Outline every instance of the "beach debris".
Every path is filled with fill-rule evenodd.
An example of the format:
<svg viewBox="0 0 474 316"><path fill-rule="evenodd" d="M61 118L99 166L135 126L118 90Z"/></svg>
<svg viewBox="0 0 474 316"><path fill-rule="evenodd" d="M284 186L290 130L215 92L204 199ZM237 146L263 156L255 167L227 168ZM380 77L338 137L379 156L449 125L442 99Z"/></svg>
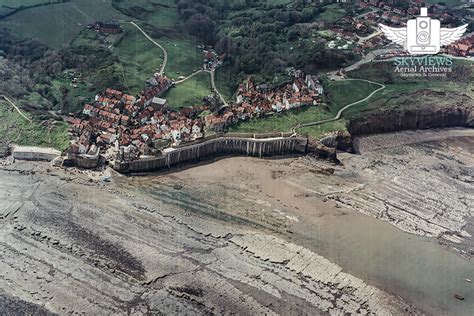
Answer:
<svg viewBox="0 0 474 316"><path fill-rule="evenodd" d="M104 182L111 182L111 176L105 176L101 177L101 180Z"/></svg>
<svg viewBox="0 0 474 316"><path fill-rule="evenodd" d="M464 297L458 294L455 294L454 297L459 300L464 300Z"/></svg>
<svg viewBox="0 0 474 316"><path fill-rule="evenodd" d="M465 280L466 282L470 283L473 281L471 279L467 278Z"/></svg>

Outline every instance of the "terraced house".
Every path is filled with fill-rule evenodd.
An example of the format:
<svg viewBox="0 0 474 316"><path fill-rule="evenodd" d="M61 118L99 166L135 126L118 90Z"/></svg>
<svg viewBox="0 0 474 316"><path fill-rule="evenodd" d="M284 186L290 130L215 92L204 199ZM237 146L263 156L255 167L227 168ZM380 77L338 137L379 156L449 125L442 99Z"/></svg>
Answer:
<svg viewBox="0 0 474 316"><path fill-rule="evenodd" d="M75 136L70 152L83 154L89 152L91 146L97 146L106 151L111 148L113 153L123 152L122 148L127 148L126 152L139 152L132 157L137 158L141 155L159 155L161 150L167 147L197 140L203 137L206 133L224 132L227 127L242 121L273 113L277 113L305 106L314 106L319 103L323 90L319 81L311 76L305 76L300 72L296 72L293 82L274 88L267 86L255 86L251 77L238 87L236 102L228 106L216 107L211 114L209 106L203 105L175 110L167 107L167 100L157 97L170 87L172 83L167 77L157 74L151 79L147 81L148 86L136 97L124 93L113 89L108 89L102 94L96 96L94 102L86 104L82 112L83 117L69 120L73 124L71 130ZM209 114L204 116L206 110Z"/></svg>

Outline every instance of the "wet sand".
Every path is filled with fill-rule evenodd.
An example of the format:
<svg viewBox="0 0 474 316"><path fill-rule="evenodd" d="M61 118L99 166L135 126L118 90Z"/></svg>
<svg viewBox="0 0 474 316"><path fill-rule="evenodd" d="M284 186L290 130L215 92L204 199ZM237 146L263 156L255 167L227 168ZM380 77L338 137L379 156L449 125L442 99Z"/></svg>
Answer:
<svg viewBox="0 0 474 316"><path fill-rule="evenodd" d="M471 284L464 280L474 278L474 266L471 261L472 241L472 217L463 217L459 225L464 229L463 241L459 243L448 242L442 235L428 237L405 233L403 225L398 228L397 223L389 221L393 225L365 214L372 214L369 210L362 212L356 211L371 205L362 205L357 209L349 208L331 194L341 191L349 197L353 191L366 187L365 182L345 184L346 173L353 173L352 177L360 180L358 173L366 174L366 164L395 158L403 163L403 159L413 159L420 163L448 165L453 162L468 170L464 177L473 176L474 134L472 130L453 129L440 131L410 132L367 137L359 141L364 151L363 156L340 154L344 167L333 166L321 161L309 161L305 158L262 160L251 158L231 158L174 173L170 176L158 176L154 181L184 183L187 190L194 190L203 196L211 196L218 191L220 197L213 198L221 206L235 204L230 212L266 227L285 236L284 238L308 248L341 265L345 271L362 278L367 282L404 298L431 314L450 314L465 315L474 309L474 290ZM255 205L247 209L259 209L259 214L265 214L262 220L255 214L238 212L240 201L250 201ZM400 173L394 176L401 177L405 174L415 181L422 181L407 170L400 169ZM439 198L444 199L443 186L430 188ZM434 150L442 151L447 156L433 158ZM455 293L466 297L462 303L454 298ZM270 218L279 218L278 225L269 224ZM456 191L459 199L467 198L462 191ZM420 199L424 199L425 193L420 185ZM393 141L397 146L397 153L389 144ZM472 211L472 200L466 200L470 206L468 211ZM473 189L472 183L468 183L467 187ZM335 175L329 175L333 169Z"/></svg>

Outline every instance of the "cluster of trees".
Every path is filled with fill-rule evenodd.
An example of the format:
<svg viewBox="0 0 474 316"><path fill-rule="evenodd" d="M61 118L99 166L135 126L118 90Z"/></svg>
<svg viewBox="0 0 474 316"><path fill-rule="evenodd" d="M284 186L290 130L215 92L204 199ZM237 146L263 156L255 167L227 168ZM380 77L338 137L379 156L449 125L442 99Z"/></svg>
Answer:
<svg viewBox="0 0 474 316"><path fill-rule="evenodd" d="M110 87L123 88L123 80L120 76L120 71L114 67L118 61L106 48L64 48L60 50L54 50L35 40L29 39L20 39L5 29L0 29L0 90L1 92L19 100L31 100L34 93L36 102L50 109L61 109L67 111L74 111L82 107L81 101L73 96L67 87L62 87L59 96L52 81L64 78L64 70L73 70L84 75L88 80L90 94ZM38 100L39 96L43 99Z"/></svg>
<svg viewBox="0 0 474 316"><path fill-rule="evenodd" d="M177 0L177 7L179 14L182 19L185 28L188 33L197 37L202 40L206 44L213 44L216 40L216 23L222 18L225 13L225 9L217 5L220 3L215 0Z"/></svg>
<svg viewBox="0 0 474 316"><path fill-rule="evenodd" d="M315 32L317 26L312 23L320 21L319 17L325 10L325 6L310 4L303 0L298 0L285 5L276 5L263 0L232 0L228 1L216 0L177 0L177 8L187 32L199 38L207 44L215 45L216 52L227 55L227 67L235 74L236 82L244 75L252 74L256 75L256 79L262 81L272 81L276 78L284 79L287 68L293 67L314 73L324 69L341 67L357 57L351 52L328 50L325 46L325 40L319 37Z"/></svg>

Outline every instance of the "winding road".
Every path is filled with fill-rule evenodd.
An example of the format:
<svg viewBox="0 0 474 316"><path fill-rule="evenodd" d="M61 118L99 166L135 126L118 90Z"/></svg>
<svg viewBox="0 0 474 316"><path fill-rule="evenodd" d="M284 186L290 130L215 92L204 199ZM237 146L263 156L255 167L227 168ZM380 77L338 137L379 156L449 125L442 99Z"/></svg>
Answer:
<svg viewBox="0 0 474 316"><path fill-rule="evenodd" d="M191 74L188 76L180 80L174 81L175 84L179 84L183 83L188 80L199 74L204 72L207 73L211 73L211 71L210 70L206 70L202 69L197 71L196 71Z"/></svg>
<svg viewBox="0 0 474 316"><path fill-rule="evenodd" d="M296 134L296 131L301 128L319 125L339 120L344 112L348 109L354 106L366 101L379 92L386 88L384 84L362 79L342 79L336 76L336 72L331 72L327 74L329 77L339 81L362 81L380 86L366 97L362 99L345 106L338 111L335 117L329 119L299 124L292 129L292 132ZM216 92L224 105L229 107L229 105L223 96L218 90L215 81L215 70L209 70L201 69L180 80L173 82L176 84L181 84L199 74L204 72L210 74L211 80L212 90ZM376 56L382 53L390 53L396 51L396 49L381 49L370 53L358 62L344 69L348 71L354 70L358 68L362 65L372 61L376 58ZM132 22L128 22L138 29L144 36L163 51L164 55L164 60L159 73L164 74L168 59L168 54L165 48L153 39L140 27L133 21ZM369 39L378 33L375 33L363 39Z"/></svg>
<svg viewBox="0 0 474 316"><path fill-rule="evenodd" d="M142 28L138 26L135 22L131 21L132 22L127 22L129 23L135 27L150 41L156 46L160 48L163 52L164 59L161 67L159 73L161 76L164 72L168 61L168 54L165 48L160 44L151 38Z"/></svg>
<svg viewBox="0 0 474 316"><path fill-rule="evenodd" d="M211 76L211 80L212 88L218 95L221 100L226 107L229 106L229 105L224 98L220 92L219 92L215 83L215 70L214 70L210 72Z"/></svg>
<svg viewBox="0 0 474 316"><path fill-rule="evenodd" d="M22 113L20 109L7 97L3 95L0 95L0 99L2 99L2 98L7 102L12 105L19 114L24 118L31 123L32 121L32 120Z"/></svg>
<svg viewBox="0 0 474 316"><path fill-rule="evenodd" d="M227 102L223 96L219 91L215 82L215 70L206 70L202 69L193 73L184 79L173 82L176 84L180 84L190 79L200 73L205 72L209 73L211 77L211 82L212 88L218 95L221 101L225 106L229 106ZM164 72L168 61L168 54L165 48L160 44L151 38L142 28L138 26L135 22L132 21L127 23L129 23L135 27L149 40L163 51L164 56L164 60L159 73L161 76Z"/></svg>

